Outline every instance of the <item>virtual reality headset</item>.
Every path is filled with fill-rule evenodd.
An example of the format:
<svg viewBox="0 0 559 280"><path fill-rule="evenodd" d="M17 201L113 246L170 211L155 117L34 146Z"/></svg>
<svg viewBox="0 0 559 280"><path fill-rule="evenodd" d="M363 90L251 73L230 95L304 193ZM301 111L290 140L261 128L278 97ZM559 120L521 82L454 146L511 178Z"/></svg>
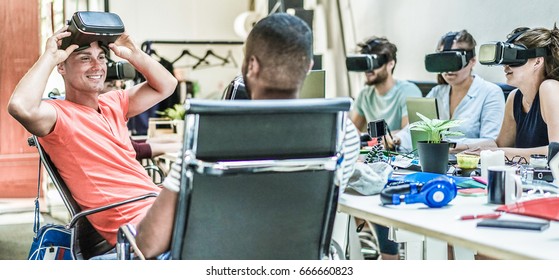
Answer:
<svg viewBox="0 0 559 280"><path fill-rule="evenodd" d="M514 44L510 42L492 42L494 43L484 44L480 46L479 60L482 65L499 65L520 66L525 64L529 58L544 57L548 55L549 53L547 48L540 48L528 49L524 46L519 44Z"/></svg>
<svg viewBox="0 0 559 280"><path fill-rule="evenodd" d="M467 66L471 58L475 56L474 50L449 50L440 52L429 54L425 56L425 69L429 72L439 73L448 72L453 72L458 71L462 69Z"/></svg>
<svg viewBox="0 0 559 280"><path fill-rule="evenodd" d="M459 71L468 65L469 61L475 56L475 50L451 49L459 33L457 32L448 32L442 37L441 42L443 48L441 52L426 54L424 63L427 71L436 73L451 72Z"/></svg>
<svg viewBox="0 0 559 280"><path fill-rule="evenodd" d="M108 46L108 44L116 41L125 30L123 22L117 14L106 12L76 12L68 22L68 31L71 32L71 36L63 38L60 48L65 49L72 44L76 44L79 46L78 50L88 48L91 43L96 41L100 42L100 45Z"/></svg>
<svg viewBox="0 0 559 280"><path fill-rule="evenodd" d="M383 66L387 61L386 55L366 54L359 54L357 55L351 55L346 57L346 67L348 71L361 72L370 72Z"/></svg>
<svg viewBox="0 0 559 280"><path fill-rule="evenodd" d="M137 74L136 70L129 62L123 61L113 62L115 61L109 61L107 64L107 68L106 81L119 80L130 80L136 78L136 74Z"/></svg>

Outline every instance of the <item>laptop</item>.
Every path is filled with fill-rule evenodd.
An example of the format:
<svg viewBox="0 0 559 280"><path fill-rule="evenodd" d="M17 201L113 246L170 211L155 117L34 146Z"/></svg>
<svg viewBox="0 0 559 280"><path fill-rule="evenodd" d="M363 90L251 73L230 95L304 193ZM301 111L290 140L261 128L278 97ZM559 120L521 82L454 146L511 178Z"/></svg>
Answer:
<svg viewBox="0 0 559 280"><path fill-rule="evenodd" d="M430 119L438 119L439 117L438 106L436 98L418 97L408 97L406 101L409 123L411 124L422 119L416 114L418 112ZM411 139L412 143L412 150L416 152L413 153L417 156L417 141L424 141L428 139L427 133L422 131L418 131L410 130ZM457 162L456 156L453 154L449 154L449 163L454 164Z"/></svg>
<svg viewBox="0 0 559 280"><path fill-rule="evenodd" d="M305 79L301 90L298 98L325 98L325 70L311 70L307 75ZM244 83L242 76L239 75L227 86L224 92L222 99L227 100L245 99L249 99Z"/></svg>
<svg viewBox="0 0 559 280"><path fill-rule="evenodd" d="M304 82L303 86L300 92L299 98L325 98L325 70L311 70L307 75Z"/></svg>
<svg viewBox="0 0 559 280"><path fill-rule="evenodd" d="M421 119L416 113L418 112L430 119L439 119L437 100L435 98L417 97L407 97L406 102L407 109L409 122L411 124L418 121L421 121ZM411 139L412 143L412 149L417 156L417 141L424 141L428 139L427 132L410 130Z"/></svg>

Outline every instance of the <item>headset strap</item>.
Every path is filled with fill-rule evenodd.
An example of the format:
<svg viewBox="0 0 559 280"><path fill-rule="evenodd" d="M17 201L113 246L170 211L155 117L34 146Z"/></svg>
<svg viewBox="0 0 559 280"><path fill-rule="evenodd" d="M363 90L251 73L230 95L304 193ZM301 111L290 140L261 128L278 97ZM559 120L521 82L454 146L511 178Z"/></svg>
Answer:
<svg viewBox="0 0 559 280"><path fill-rule="evenodd" d="M387 62L388 62L388 58L386 54L377 54L378 65L382 66L383 65Z"/></svg>
<svg viewBox="0 0 559 280"><path fill-rule="evenodd" d="M537 47L539 48L520 50L517 51L517 58L520 59L526 59L539 57L543 57L547 56L551 54L550 50L546 47ZM515 40L521 35L526 32L530 28L523 28L523 29L515 33L510 37L506 40L506 43L514 43Z"/></svg>
<svg viewBox="0 0 559 280"><path fill-rule="evenodd" d="M458 34L458 32L448 32L443 39L444 47L443 46L443 51L446 51L451 50L455 38Z"/></svg>
<svg viewBox="0 0 559 280"><path fill-rule="evenodd" d="M530 29L528 28L522 28L522 29L518 31L509 37L506 41L508 43L513 43L517 38L528 30Z"/></svg>
<svg viewBox="0 0 559 280"><path fill-rule="evenodd" d="M465 55L466 60L467 62L475 56L475 49L470 50L458 49L449 49L451 50L446 50L446 52L460 52Z"/></svg>
<svg viewBox="0 0 559 280"><path fill-rule="evenodd" d="M469 60L473 58L474 56L475 58L475 50L474 49L465 51L466 53L466 59L469 63Z"/></svg>
<svg viewBox="0 0 559 280"><path fill-rule="evenodd" d="M517 53L517 58L521 59L525 59L548 56L550 53L548 48L544 47L538 47L538 48L522 50L518 50Z"/></svg>

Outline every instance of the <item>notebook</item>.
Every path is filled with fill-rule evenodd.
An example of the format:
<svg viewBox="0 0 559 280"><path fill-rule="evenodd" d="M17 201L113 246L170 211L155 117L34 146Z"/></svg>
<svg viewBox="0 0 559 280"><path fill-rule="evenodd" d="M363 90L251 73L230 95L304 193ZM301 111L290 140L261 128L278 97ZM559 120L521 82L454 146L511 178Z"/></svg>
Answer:
<svg viewBox="0 0 559 280"><path fill-rule="evenodd" d="M435 98L417 97L407 97L406 102L407 109L409 122L410 124L422 120L416 113L418 112L430 119L439 119L437 100ZM427 140L427 133L422 131L418 131L410 130L412 145L412 150L417 150L417 141L423 141ZM414 153L417 154L417 152Z"/></svg>

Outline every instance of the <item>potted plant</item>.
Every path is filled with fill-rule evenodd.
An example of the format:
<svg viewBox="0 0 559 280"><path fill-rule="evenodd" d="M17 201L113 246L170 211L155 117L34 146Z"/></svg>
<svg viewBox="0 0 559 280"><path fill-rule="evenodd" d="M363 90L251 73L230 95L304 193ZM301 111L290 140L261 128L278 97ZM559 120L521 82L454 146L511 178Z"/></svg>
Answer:
<svg viewBox="0 0 559 280"><path fill-rule="evenodd" d="M186 114L186 110L183 104L176 104L172 107L168 108L163 111L157 111L155 112L161 116L161 118L150 118L149 123L148 133L148 137L153 137L162 134L176 134L182 137L184 130L184 119Z"/></svg>
<svg viewBox="0 0 559 280"><path fill-rule="evenodd" d="M161 115L166 118L173 120L184 120L184 119L186 112L184 105L180 104L175 104L173 107L165 109L163 112L159 111L155 111L160 115Z"/></svg>
<svg viewBox="0 0 559 280"><path fill-rule="evenodd" d="M420 164L423 172L427 172L445 174L448 168L449 142L443 140L444 137L453 136L462 136L464 133L457 131L451 131L448 129L459 126L462 122L461 120L448 120L430 119L418 112L417 114L422 120L410 124L410 130L421 131L425 132L428 136L426 141L418 141L417 145Z"/></svg>

